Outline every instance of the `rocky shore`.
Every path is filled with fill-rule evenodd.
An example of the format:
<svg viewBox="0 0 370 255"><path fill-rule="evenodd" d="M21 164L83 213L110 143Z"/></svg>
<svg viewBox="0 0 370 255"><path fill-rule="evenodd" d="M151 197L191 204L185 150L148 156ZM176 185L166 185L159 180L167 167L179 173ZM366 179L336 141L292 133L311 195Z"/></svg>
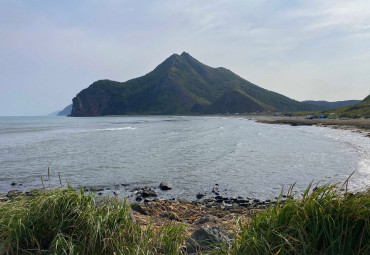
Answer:
<svg viewBox="0 0 370 255"><path fill-rule="evenodd" d="M362 119L364 118L358 119L306 119L301 116L285 117L277 116L257 115L259 116L252 116L251 118L260 123L271 124L282 124L294 126L310 126L314 125L316 126L331 127L329 128L348 130L355 132L362 133L365 137L370 137L370 119Z"/></svg>
<svg viewBox="0 0 370 255"><path fill-rule="evenodd" d="M330 224L329 229L344 225L347 221L340 223L341 219L351 219L353 223L348 224L348 228L354 225L364 228L368 221L368 208L369 202L368 191L354 194L341 191L344 184L340 187L329 185L313 188L309 195L309 191L312 187L308 187L303 198L297 198L281 196L272 200L262 200L240 197L224 197L219 194L216 184L212 191L213 196L205 198L199 193L194 201L179 198L175 200L159 198L155 190L145 187L138 189L134 196L136 201L128 202L131 207L127 208L127 199L116 196L95 195L88 192L75 192L70 186L62 191L58 189L49 190L43 189L36 189L26 192L13 190L0 195L0 208L16 209L22 207L30 202L38 208L39 200L46 201L47 215L54 214L54 209L49 210L49 203L57 203L59 209L62 204L62 211L71 205L69 209L80 208L81 212L90 212L91 217L102 217L95 212L121 212L112 218L112 220L121 217L132 229L136 228L136 232L130 232L130 235L159 237L163 234L172 242L176 242L169 232L163 233L162 231L176 231L181 229L181 236L176 245L176 254L207 254L221 249L237 251L231 254L245 254L237 252L241 243L253 248L257 244L252 241L256 239L273 238L267 243L276 242L275 233L285 233L286 229L292 230L299 228L293 239L302 238L301 232ZM364 238L361 229L359 237L349 244L349 248L361 250L366 241L358 246L357 240ZM172 184L162 182L157 188L166 191L172 189ZM336 210L340 205L354 211L347 214L347 210ZM317 238L317 233L307 232L307 238ZM332 218L339 219L339 223L331 221L333 212L340 215ZM0 240L0 253L5 255L6 251ZM287 220L276 225L276 217ZM320 235L320 240L328 237L331 244L331 236ZM313 216L321 221L319 222L308 220ZM299 242L311 244L310 240L303 239ZM350 229L346 229L346 236L354 232ZM277 254L278 250L274 248L272 253L268 252L265 254ZM32 216L38 219L38 210L31 210L37 214ZM291 221L291 216L300 217ZM46 224L43 217L40 225ZM244 235L249 235L247 239L240 238ZM279 239L285 248L284 240ZM287 194L293 194L291 188ZM293 250L302 246L298 244ZM222 251L216 254L227 254ZM271 228L266 231L267 224ZM31 238L39 238L38 234ZM68 213L62 217L68 217ZM262 247L267 248L261 242ZM51 224L55 227L55 222ZM82 198L83 202L79 202Z"/></svg>
<svg viewBox="0 0 370 255"><path fill-rule="evenodd" d="M261 200L248 197L224 197L219 194L217 184L211 192L212 196L206 196L200 193L193 200L181 199L165 199L159 197L154 189L149 187L136 188L132 195L130 203L132 219L143 227L151 225L157 228L171 224L184 224L187 226L185 235L187 236L186 244L183 248L190 254L202 248L202 243L205 245L211 241L217 243L222 242L227 244L232 242L234 233L239 227L238 222L248 222L252 215L261 211L271 205L278 203L284 203L284 197L280 200ZM97 206L110 203L113 199L123 204L126 199L118 197L118 193L112 196L97 195L105 189L103 187L90 189L86 187L85 191L90 192L92 189L96 193L95 202ZM32 197L43 189L35 189L26 192L22 192L17 190L12 190L4 194L0 194L0 205L6 202L10 202L20 196L27 196ZM167 190L172 189L172 185L168 183L163 182L157 187L162 190Z"/></svg>

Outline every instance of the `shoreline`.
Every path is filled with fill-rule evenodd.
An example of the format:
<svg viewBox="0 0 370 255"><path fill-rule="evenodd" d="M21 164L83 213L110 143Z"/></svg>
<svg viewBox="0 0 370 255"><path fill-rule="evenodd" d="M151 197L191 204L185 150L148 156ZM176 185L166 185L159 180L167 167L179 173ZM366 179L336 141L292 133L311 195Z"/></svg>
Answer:
<svg viewBox="0 0 370 255"><path fill-rule="evenodd" d="M155 231L159 231L162 227L171 226L186 226L184 233L184 238L191 238L195 232L201 229L218 229L218 231L232 240L236 232L240 231L240 224L248 224L253 220L255 216L267 211L276 206L284 206L288 199L300 201L302 198L291 195L282 195L272 200L261 201L257 199L243 198L237 197L232 205L227 205L223 199L213 199L207 198L196 201L192 201L184 199L179 199L175 201L155 197L150 199L139 202L132 202L127 200L127 204L130 205L130 217L135 224L139 224L144 229L153 227ZM0 194L0 207L4 204L16 202L25 198L33 199L44 194L48 194L54 190L69 190L65 187L63 188L39 189L24 193L11 191L6 195ZM115 196L100 196L94 193L93 198L93 203L96 208L104 206L111 206L115 204L126 205L126 199ZM349 197L367 193L370 191L360 191L362 192L348 193ZM317 188L313 188L310 192L314 192ZM293 194L291 189L287 194ZM6 201L3 200L4 196L8 198ZM84 195L89 195L86 191ZM78 189L74 190L79 193ZM338 192L342 193L338 188Z"/></svg>
<svg viewBox="0 0 370 255"><path fill-rule="evenodd" d="M253 215L267 209L270 205L281 204L285 203L286 195L280 199L268 200L263 200L241 197L231 198L228 203L227 198L214 194L216 196L199 199L193 201L180 198L175 200L154 196L147 196L139 201L130 201L127 197L123 198L116 196L102 195L98 195L98 192L93 192L96 206L110 205L115 201L122 205L127 201L131 208L132 219L140 224L144 228L151 226L157 229L163 226L187 224L185 235L187 238L196 230L200 228L210 228L215 227L220 229L226 234L231 236L238 227L238 221L247 222L251 219ZM27 198L32 199L40 194L47 193L55 189L60 190L65 190L68 188L64 187L65 188L35 189L27 192L23 192L12 190L5 194L0 192L0 207L6 203L12 203L18 199ZM142 191L150 192L147 189L143 188ZM84 194L88 195L90 191L85 191ZM80 189L74 189L78 194Z"/></svg>
<svg viewBox="0 0 370 255"><path fill-rule="evenodd" d="M253 116L247 116L252 119L256 122L266 124L277 124L295 126L309 126L330 127L328 128L347 130L354 132L363 134L366 137L370 137L370 119L305 119L305 117L299 116L286 117L280 116L257 115Z"/></svg>

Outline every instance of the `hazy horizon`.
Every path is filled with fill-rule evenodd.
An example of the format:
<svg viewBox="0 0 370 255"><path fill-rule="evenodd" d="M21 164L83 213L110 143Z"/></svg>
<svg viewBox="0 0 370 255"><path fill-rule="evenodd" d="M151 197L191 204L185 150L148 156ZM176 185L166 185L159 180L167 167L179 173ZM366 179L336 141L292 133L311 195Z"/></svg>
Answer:
<svg viewBox="0 0 370 255"><path fill-rule="evenodd" d="M274 91L299 101L308 100L336 101L357 99L361 100L370 94L370 78L368 71L370 64L370 2L365 0L347 1L289 1L285 0L267 1L161 1L156 0L148 2L109 0L105 1L52 1L0 0L0 98L0 116L41 116L60 110L72 103L73 96L96 80L105 79L124 81L144 75L174 53L181 54L184 50L201 62L212 67L225 67L245 79L263 88Z"/></svg>

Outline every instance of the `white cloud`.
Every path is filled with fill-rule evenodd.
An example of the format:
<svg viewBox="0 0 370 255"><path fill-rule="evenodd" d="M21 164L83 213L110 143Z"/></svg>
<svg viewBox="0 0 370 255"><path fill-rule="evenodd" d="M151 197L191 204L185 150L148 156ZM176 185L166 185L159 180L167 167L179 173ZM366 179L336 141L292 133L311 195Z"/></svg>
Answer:
<svg viewBox="0 0 370 255"><path fill-rule="evenodd" d="M337 92L330 94L330 100L343 99L347 97L360 98L369 93L370 78L365 70L370 64L368 40L370 36L370 1L321 1L317 0L295 1L172 1L117 1L61 2L0 1L0 86L9 89L10 82L19 89L29 87L43 91L45 97L53 97L55 91L64 90L57 99L37 110L51 112L67 103L81 89L87 86L96 79L107 78L124 81L147 73L172 53L186 51L210 66L225 66L245 78L261 86L287 95L297 99L329 99L328 93L320 94L315 92L317 86ZM6 104L28 97L26 102L35 102L36 108L42 97L30 92L25 94L9 93L7 97L0 96L0 104Z"/></svg>

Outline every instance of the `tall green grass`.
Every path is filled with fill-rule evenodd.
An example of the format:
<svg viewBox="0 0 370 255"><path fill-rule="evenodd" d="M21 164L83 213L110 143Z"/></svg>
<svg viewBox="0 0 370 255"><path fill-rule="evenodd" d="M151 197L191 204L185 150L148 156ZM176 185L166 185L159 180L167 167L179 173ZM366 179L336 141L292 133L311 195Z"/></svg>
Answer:
<svg viewBox="0 0 370 255"><path fill-rule="evenodd" d="M294 199L289 195L284 204L278 203L259 214L254 215L251 221L247 224L240 224L240 231L237 233L231 248L227 250L224 248L221 254L275 254L330 254L334 255L347 254L370 254L370 192L353 194L340 192L337 185L326 185L314 188L311 193L311 184L305 191L302 199Z"/></svg>
<svg viewBox="0 0 370 255"><path fill-rule="evenodd" d="M129 205L115 201L97 207L94 194L86 194L82 191L78 192L68 186L68 189L55 189L39 192L32 197L23 197L1 204L0 209L0 254L3 250L9 254L181 254L180 248L185 238L185 225L171 225L156 229L152 226L142 228L139 223L134 223L130 214ZM231 247L222 246L216 247L212 254L228 254L235 255L250 254L254 255L263 254L370 254L370 191L354 194L340 191L337 185L326 185L312 189L310 185L300 199L294 199L290 190L288 197L284 203L276 203L265 210L254 215L251 220L244 224L239 223L240 228L236 233Z"/></svg>
<svg viewBox="0 0 370 255"><path fill-rule="evenodd" d="M78 192L70 187L66 189L56 189L40 192L31 198L21 197L15 201L5 203L0 206L0 242L8 254L138 254L177 254L184 238L183 234L185 227L181 225L170 225L156 230L151 226L144 228L134 223L130 214L130 209L125 201L122 205L116 201L112 204L100 206L96 206L93 194L86 194L82 191Z"/></svg>

